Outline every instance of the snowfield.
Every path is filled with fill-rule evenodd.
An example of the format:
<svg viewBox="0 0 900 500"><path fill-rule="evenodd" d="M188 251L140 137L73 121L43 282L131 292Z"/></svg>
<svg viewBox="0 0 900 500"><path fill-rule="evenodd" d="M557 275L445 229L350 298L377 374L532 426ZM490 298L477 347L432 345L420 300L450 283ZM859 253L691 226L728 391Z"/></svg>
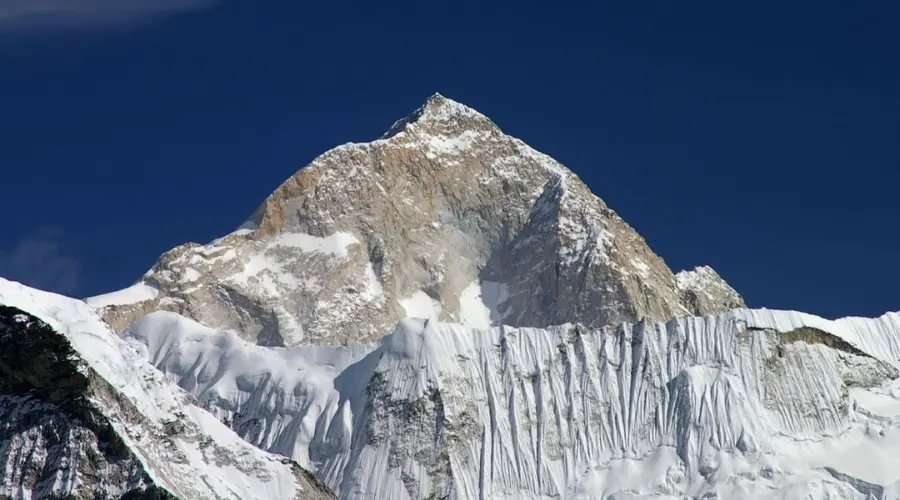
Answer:
<svg viewBox="0 0 900 500"><path fill-rule="evenodd" d="M152 363L250 442L266 450L293 457L344 498L510 498L808 498L895 498L900 472L900 383L896 380L900 346L900 315L893 313L874 319L852 318L831 321L798 312L742 309L716 316L679 318L666 323L645 323L593 330L575 324L541 329L499 327L479 329L408 318L378 343L346 347L265 348L246 342L233 333L215 331L172 313L158 312L145 316L124 333Z"/></svg>

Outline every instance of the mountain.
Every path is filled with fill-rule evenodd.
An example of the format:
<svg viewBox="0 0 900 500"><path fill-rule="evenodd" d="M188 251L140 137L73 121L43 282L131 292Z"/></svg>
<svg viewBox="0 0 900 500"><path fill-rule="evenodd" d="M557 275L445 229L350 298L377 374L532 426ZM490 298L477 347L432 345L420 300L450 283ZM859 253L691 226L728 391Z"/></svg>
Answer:
<svg viewBox="0 0 900 500"><path fill-rule="evenodd" d="M468 107L436 94L411 115L395 123L381 138L370 143L341 145L323 154L280 185L236 232L204 245L189 243L167 252L132 288L87 300L119 332L143 315L156 310L172 311L212 327L237 331L249 340L268 346L336 345L377 340L404 317L429 318L480 328L502 324L520 327L542 327L575 321L596 328L644 318L662 322L678 315L704 315L743 306L742 298L708 267L675 276L644 240L566 167L502 132L491 120Z"/></svg>
<svg viewBox="0 0 900 500"><path fill-rule="evenodd" d="M0 278L0 499L145 499L192 500L234 498L261 500L290 499L322 500L336 497L295 462L254 448L198 405L193 397L167 381L164 376L115 335L83 302L35 290Z"/></svg>
<svg viewBox="0 0 900 500"><path fill-rule="evenodd" d="M204 245L189 243L167 252L134 286L82 302L0 281L0 499L90 498L269 499L291 498L497 500L675 498L900 499L900 314L831 321L798 312L747 309L739 295L709 266L673 273L638 234L564 166L504 133L484 115L437 94L373 143L342 145L315 159L276 189L237 231Z"/></svg>
<svg viewBox="0 0 900 500"><path fill-rule="evenodd" d="M260 448L292 457L311 470L343 499L538 499L679 498L886 499L900 496L900 379L900 313L873 319L849 318L833 321L795 312L737 309L724 314L594 328L572 323L544 329L501 327L481 330L429 320L404 319L391 333L373 344L342 347L303 346L287 349L266 348L165 311L143 317L124 333L168 378L196 396L202 405Z"/></svg>

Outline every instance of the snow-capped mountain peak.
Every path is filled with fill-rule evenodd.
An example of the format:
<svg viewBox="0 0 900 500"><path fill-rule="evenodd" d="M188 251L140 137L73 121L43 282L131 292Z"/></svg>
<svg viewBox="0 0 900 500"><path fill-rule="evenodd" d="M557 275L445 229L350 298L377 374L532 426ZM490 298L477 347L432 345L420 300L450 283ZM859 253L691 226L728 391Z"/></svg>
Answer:
<svg viewBox="0 0 900 500"><path fill-rule="evenodd" d="M454 136L466 131L479 131L483 133L501 133L500 129L486 116L467 106L435 92L423 105L407 116L395 122L381 138L383 140L388 139L400 133L409 131L413 125L417 132L423 132L433 136Z"/></svg>
<svg viewBox="0 0 900 500"><path fill-rule="evenodd" d="M328 498L332 489L341 499L550 500L654 498L900 499L896 457L900 454L900 314L831 321L798 312L745 309L741 297L708 265L674 274L645 241L568 168L512 137L475 110L436 94L374 142L342 145L324 153L281 184L236 231L206 244L189 243L166 252L134 286L79 302L0 280L0 497L27 500L73 496L96 498Z"/></svg>
<svg viewBox="0 0 900 500"><path fill-rule="evenodd" d="M415 112L394 124L382 138L369 143L340 145L318 157L278 187L236 232L205 245L190 244L168 251L119 304L113 296L88 299L119 332L147 312L160 309L176 312L210 326L234 330L263 345L336 344L377 339L404 317L437 319L478 327L501 325L541 327L577 321L596 327L645 317L661 321L686 313L705 314L744 304L728 285L706 287L708 292L729 291L726 299L685 300L674 275L643 239L566 167L502 132L490 119L470 108L436 93ZM135 300L137 289L144 290L143 300Z"/></svg>

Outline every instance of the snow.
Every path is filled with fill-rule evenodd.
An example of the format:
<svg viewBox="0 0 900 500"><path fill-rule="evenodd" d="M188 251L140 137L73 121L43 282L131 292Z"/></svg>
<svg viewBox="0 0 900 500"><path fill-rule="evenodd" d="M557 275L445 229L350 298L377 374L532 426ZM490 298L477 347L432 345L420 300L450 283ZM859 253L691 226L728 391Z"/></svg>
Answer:
<svg viewBox="0 0 900 500"><path fill-rule="evenodd" d="M645 278L649 276L650 270L649 266L643 261L639 259L633 258L630 261L633 268L637 270L640 275Z"/></svg>
<svg viewBox="0 0 900 500"><path fill-rule="evenodd" d="M227 277L225 281L240 285L245 288L254 287L267 296L274 297L299 289L310 290L317 290L322 286L316 277L298 273L289 268L291 261L278 256L278 250L285 247L294 252L298 251L307 254L342 259L347 257L347 246L360 243L351 233L337 232L325 237L317 237L302 233L283 233L265 243L261 251L251 254L235 273ZM367 273L365 277L367 280L366 291L371 301L380 294L380 284L372 271L371 275ZM300 260L299 255L294 254L293 260Z"/></svg>
<svg viewBox="0 0 900 500"><path fill-rule="evenodd" d="M751 327L770 328L780 331L788 331L803 326L807 326L833 333L860 349L895 366L900 366L900 312L889 312L876 319L852 317L830 320L809 314L795 311L781 311L765 309L738 309L731 314Z"/></svg>
<svg viewBox="0 0 900 500"><path fill-rule="evenodd" d="M679 468L679 459L674 448L662 446L648 456L641 459L632 459L628 458L612 460L605 468L590 471L575 485L572 499L604 498L625 491L632 491L665 490L671 488L672 484L683 478L684 472L683 466ZM666 484L665 479L669 479L671 484Z"/></svg>
<svg viewBox="0 0 900 500"><path fill-rule="evenodd" d="M720 296L726 293L737 297L737 293L709 266L698 266L691 270L684 270L675 274L677 288L681 291L691 291L705 295L708 298L713 299L716 295Z"/></svg>
<svg viewBox="0 0 900 500"><path fill-rule="evenodd" d="M238 283L245 286L249 286L252 280L257 279L260 274L276 265L276 263L262 254L254 254L245 262L241 270L228 278L227 281ZM266 287L270 289L275 287Z"/></svg>
<svg viewBox="0 0 900 500"><path fill-rule="evenodd" d="M126 417L126 411L105 400L94 400L103 409L117 432L145 466L153 481L182 498L200 499L239 498L260 500L292 498L302 489L289 465L245 442L206 411L193 405L189 396L176 386L165 381L164 376L143 358L142 354L110 331L85 302L29 288L0 278L0 303L21 309L43 320L68 340L84 362L83 369L92 371L108 382L130 402L143 419L137 424ZM163 430L166 422L178 421L186 426L183 434L166 435ZM218 460L216 450L231 456L233 460Z"/></svg>
<svg viewBox="0 0 900 500"><path fill-rule="evenodd" d="M309 462L304 450L297 448L298 443L311 441L317 428L316 412L330 409L337 411L336 378L370 349L366 347L349 348L307 347L288 349L269 349L245 341L232 332L220 332L173 313L155 312L141 318L124 333L130 343L137 347L154 365L165 366L168 378L190 392L204 395L201 400L234 402L227 409L231 413L250 413L260 401L246 397L249 388L269 386L274 390L285 390L275 406L270 407L268 415L279 422L275 426L282 432L293 428L292 439L276 439L278 432L269 433L258 443L271 450L297 459L302 465L307 466ZM297 411L308 411L310 418L293 421L278 420ZM217 408L212 411L220 416L226 414L226 408Z"/></svg>
<svg viewBox="0 0 900 500"><path fill-rule="evenodd" d="M347 247L354 244L358 244L359 241L353 234L345 232L336 232L326 237L318 237L302 233L290 232L292 233L281 233L273 240L276 245L295 247L304 252L318 252L333 255L339 258L343 258L347 256Z"/></svg>
<svg viewBox="0 0 900 500"><path fill-rule="evenodd" d="M491 122L487 117L470 107L441 95L437 93L428 98L425 105L416 112L420 115L411 125L415 126L416 124L430 123L437 123L448 124L457 121L474 121Z"/></svg>
<svg viewBox="0 0 900 500"><path fill-rule="evenodd" d="M139 282L127 288L109 293L91 297L85 299L85 301L91 308L100 308L115 305L123 305L132 304L154 299L160 294L157 289L142 282Z"/></svg>
<svg viewBox="0 0 900 500"><path fill-rule="evenodd" d="M893 384L884 391L863 390L856 388L850 388L850 396L853 401L866 410L877 416L891 419L895 417L900 417L900 386Z"/></svg>
<svg viewBox="0 0 900 500"><path fill-rule="evenodd" d="M168 263L168 270L161 272L151 270L148 275L168 286L180 287L186 295L200 289L200 285L189 286L205 277L224 271L226 276L221 281L241 287L246 291L255 291L268 298L273 298L289 294L298 290L318 291L322 285L314 271L316 266L327 265L323 259L345 259L348 254L348 246L360 243L352 233L338 232L322 237L296 232L279 234L273 238L249 242L252 251L238 253L234 247L225 246L222 238L203 246L196 245L183 247L183 253ZM367 290L372 298L378 295L380 284L375 285L367 274L365 278L370 280ZM303 267L291 264L304 259L309 263L310 273ZM290 258L283 257L287 253L291 254ZM289 335L296 332L284 332ZM222 271L216 270L221 265Z"/></svg>
<svg viewBox="0 0 900 500"><path fill-rule="evenodd" d="M198 280L203 276L200 272L195 269L191 268L186 268L183 274L183 280L186 282L193 282Z"/></svg>
<svg viewBox="0 0 900 500"><path fill-rule="evenodd" d="M414 293L408 297L400 300L399 303L404 310L407 318L432 319L437 319L442 311L442 306L440 302L434 299L421 290Z"/></svg>
<svg viewBox="0 0 900 500"><path fill-rule="evenodd" d="M374 265L370 262L367 262L365 269L365 288L363 296L364 300L369 301L375 300L383 296L383 288L374 269Z"/></svg>
<svg viewBox="0 0 900 500"><path fill-rule="evenodd" d="M228 235L244 235L249 234L253 232L258 229L258 225L254 222L249 220L243 223L236 229Z"/></svg>
<svg viewBox="0 0 900 500"><path fill-rule="evenodd" d="M474 281L461 292L460 299L460 315L459 323L467 327L483 329L501 324L504 314L499 313L498 308L508 297L508 292L506 286L500 283L485 281Z"/></svg>
<svg viewBox="0 0 900 500"><path fill-rule="evenodd" d="M890 429L883 435L869 435L864 428L853 428L841 436L821 441L796 442L790 439L778 438L774 443L778 447L777 462L814 470L828 467L866 482L883 485L887 485L900 480L900 471L898 471L897 454L900 449L900 429Z"/></svg>
<svg viewBox="0 0 900 500"><path fill-rule="evenodd" d="M482 132L467 130L458 135L450 136L439 135L435 136L428 136L424 144L426 147L425 155L430 159L454 154L472 148L474 143L486 135Z"/></svg>
<svg viewBox="0 0 900 500"><path fill-rule="evenodd" d="M264 449L292 456L347 499L416 498L455 492L462 498L648 498L679 498L716 494L723 498L863 498L861 490L891 492L900 475L900 388L897 381L895 346L900 338L900 315L893 313L875 319L849 318L833 321L792 311L741 309L717 316L679 318L666 323L643 323L589 331L570 325L539 329L502 327L476 328L408 318L376 344L328 348L265 349L240 340L234 333L216 332L170 313L153 313L125 332L168 377L196 395L221 418L254 415L260 427L242 436ZM798 342L775 348L780 334L800 326L822 328L881 360ZM468 322L485 321L486 289L497 285L471 284L463 295ZM405 303L410 310L430 312L434 302L422 292ZM454 473L447 477L438 457L445 452Z"/></svg>

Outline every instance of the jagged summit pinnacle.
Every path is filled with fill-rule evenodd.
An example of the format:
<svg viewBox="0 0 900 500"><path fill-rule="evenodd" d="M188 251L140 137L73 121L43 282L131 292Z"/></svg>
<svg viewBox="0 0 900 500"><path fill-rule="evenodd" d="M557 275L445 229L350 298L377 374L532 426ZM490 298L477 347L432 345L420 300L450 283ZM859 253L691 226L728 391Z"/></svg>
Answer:
<svg viewBox="0 0 900 500"><path fill-rule="evenodd" d="M440 103L449 101L452 102L456 102L451 99L446 97L438 92L436 92L430 96L426 100L426 104L432 103L436 103L440 104Z"/></svg>
<svg viewBox="0 0 900 500"><path fill-rule="evenodd" d="M715 273L705 273L695 281L703 286L681 288L673 273L637 233L562 164L501 131L486 115L437 93L412 114L396 123L381 140L341 145L321 155L284 182L261 205L239 231L207 245L188 244L166 253L124 300L119 294L90 300L119 332L143 315L161 309L181 314L212 327L233 330L263 345L336 344L375 340L389 332L402 318L429 318L482 328L500 324L523 327L545 327L569 322L601 327L644 317L662 321L682 314L710 314L743 302Z"/></svg>
<svg viewBox="0 0 900 500"><path fill-rule="evenodd" d="M381 139L387 139L407 130L408 125L416 124L426 127L431 133L447 134L458 133L465 129L483 130L494 129L499 133L499 128L487 117L476 110L444 96L438 92L427 98L424 104L405 117L395 122L386 133L382 135Z"/></svg>

